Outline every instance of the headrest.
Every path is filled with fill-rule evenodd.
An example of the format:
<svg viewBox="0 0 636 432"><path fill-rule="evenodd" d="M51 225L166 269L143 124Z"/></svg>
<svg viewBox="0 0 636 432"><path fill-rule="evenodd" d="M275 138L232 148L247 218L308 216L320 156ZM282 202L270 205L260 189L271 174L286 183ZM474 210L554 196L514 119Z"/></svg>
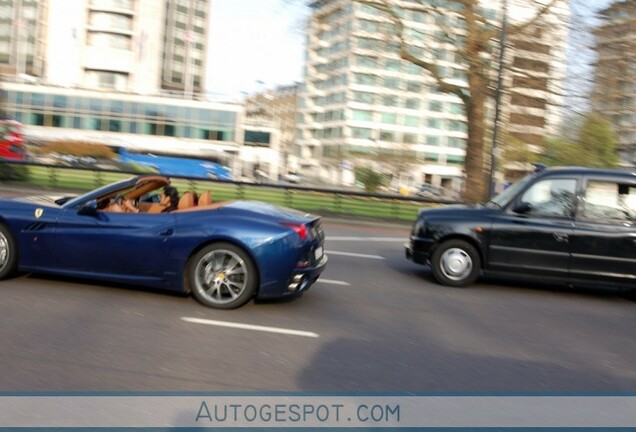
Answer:
<svg viewBox="0 0 636 432"><path fill-rule="evenodd" d="M195 196L193 192L189 191L184 193L180 199L178 204L178 208L179 210L193 207L195 204Z"/></svg>
<svg viewBox="0 0 636 432"><path fill-rule="evenodd" d="M199 206L210 205L212 202L211 193L208 191L204 191L199 197L198 204Z"/></svg>

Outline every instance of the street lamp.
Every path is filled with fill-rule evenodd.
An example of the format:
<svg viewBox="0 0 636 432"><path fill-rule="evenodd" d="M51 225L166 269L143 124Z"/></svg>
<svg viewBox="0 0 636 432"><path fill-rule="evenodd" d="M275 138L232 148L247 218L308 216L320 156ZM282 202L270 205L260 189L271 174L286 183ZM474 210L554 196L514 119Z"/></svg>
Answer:
<svg viewBox="0 0 636 432"><path fill-rule="evenodd" d="M505 67L505 49L508 15L508 0L503 0L502 11L503 14L499 40L499 46L500 46L498 62L498 74L495 95L495 112L493 130L493 134L490 158L489 193L488 197L489 199L494 195L495 185L495 180L497 149L501 103L501 96L503 84L503 75Z"/></svg>

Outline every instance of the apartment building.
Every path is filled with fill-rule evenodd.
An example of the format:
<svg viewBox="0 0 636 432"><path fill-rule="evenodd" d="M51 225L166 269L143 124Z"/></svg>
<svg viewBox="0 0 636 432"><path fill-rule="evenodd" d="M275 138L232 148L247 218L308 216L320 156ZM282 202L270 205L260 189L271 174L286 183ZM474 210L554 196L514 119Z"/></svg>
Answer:
<svg viewBox="0 0 636 432"><path fill-rule="evenodd" d="M210 158L231 166L240 177L244 135L242 105L205 100L200 94L204 88L210 0L0 0L0 91L3 113L23 123L29 142L64 140L88 142L127 147L132 149Z"/></svg>
<svg viewBox="0 0 636 432"><path fill-rule="evenodd" d="M636 0L624 0L615 2L600 13L601 25L595 30L597 59L595 65L595 83L593 93L593 108L611 121L619 142L619 159L622 166L636 168L636 55Z"/></svg>
<svg viewBox="0 0 636 432"><path fill-rule="evenodd" d="M354 165L364 163L398 177L401 184L415 185L425 182L456 190L461 187L467 135L465 109L457 96L439 91L434 78L420 67L400 59L396 40L386 36L390 31L385 14L366 3L354 0L319 0L310 3L313 11L308 28L305 78L299 104L299 126L297 132L298 153L303 170L313 170L330 182L352 183ZM510 48L506 57L506 86L502 127L527 144L537 144L557 126L560 117L558 96L552 91L565 77L565 58L567 2L563 1L533 27L505 41ZM397 2L405 28L404 37L415 54L440 66L441 74L447 82L467 88L466 67L459 57L464 23L453 8L460 2L435 2L435 6L404 0ZM509 4L510 23L520 23L537 10L537 2L517 0ZM482 2L483 14L495 28L501 20L501 2ZM556 33L539 29L557 29Z"/></svg>
<svg viewBox="0 0 636 432"><path fill-rule="evenodd" d="M21 76L25 80L61 86L117 90L154 95L163 89L185 93L187 97L202 92L205 86L206 60L210 7L210 0L1 0L0 5L0 69L2 73Z"/></svg>
<svg viewBox="0 0 636 432"><path fill-rule="evenodd" d="M297 159L294 155L294 147L297 111L298 111L298 100L299 84L292 84L278 87L257 93L246 98L245 105L246 123L253 128L274 127L279 133L278 147L279 153L276 158L280 162L279 171L281 175L298 171Z"/></svg>
<svg viewBox="0 0 636 432"><path fill-rule="evenodd" d="M0 0L0 74L42 76L44 72L47 27L44 22L48 14L47 10L48 2L33 0Z"/></svg>

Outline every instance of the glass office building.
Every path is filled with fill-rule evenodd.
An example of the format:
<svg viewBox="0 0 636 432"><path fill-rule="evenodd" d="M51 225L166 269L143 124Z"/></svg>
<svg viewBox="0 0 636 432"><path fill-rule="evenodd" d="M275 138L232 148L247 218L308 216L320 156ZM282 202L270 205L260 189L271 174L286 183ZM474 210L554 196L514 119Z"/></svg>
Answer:
<svg viewBox="0 0 636 432"><path fill-rule="evenodd" d="M176 100L174 104L167 100L152 100L127 96L106 98L84 95L47 93L35 88L20 90L2 90L2 97L7 115L26 125L108 132L139 134L205 140L230 143L236 140L237 112L219 108L185 106Z"/></svg>
<svg viewBox="0 0 636 432"><path fill-rule="evenodd" d="M174 153L205 155L223 152L231 156L237 155L243 140L243 107L238 104L207 102L117 93L107 93L94 91L30 85L17 83L2 83L1 95L4 114L24 124L27 136L45 140L69 139L119 145L129 145L140 149L157 151L161 149Z"/></svg>

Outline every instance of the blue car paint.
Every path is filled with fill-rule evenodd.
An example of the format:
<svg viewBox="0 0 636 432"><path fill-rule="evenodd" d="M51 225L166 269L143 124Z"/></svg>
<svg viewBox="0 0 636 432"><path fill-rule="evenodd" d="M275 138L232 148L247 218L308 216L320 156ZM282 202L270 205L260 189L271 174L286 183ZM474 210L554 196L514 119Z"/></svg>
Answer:
<svg viewBox="0 0 636 432"><path fill-rule="evenodd" d="M102 212L90 217L78 215L76 209L63 209L56 227L55 236L56 249L66 251L58 257L58 267L72 271L79 271L147 277L162 277L161 270L166 267L174 236L169 233L174 232L175 216L170 213L158 214L108 213Z"/></svg>
<svg viewBox="0 0 636 432"><path fill-rule="evenodd" d="M281 285L286 285L291 274L294 270L305 248L301 249L300 237L290 229L278 223L278 219L257 220L254 213L234 208L231 204L214 211L213 215L207 216L205 222L196 219L205 216L185 213L176 213L180 232L174 244L171 256L170 273L179 277L186 265L189 252L211 242L228 241L238 244L251 255L259 269L260 288L258 296L275 296ZM174 279L173 283L181 282Z"/></svg>
<svg viewBox="0 0 636 432"><path fill-rule="evenodd" d="M19 270L82 277L143 285L175 291L187 291L183 276L187 269L188 259L201 248L213 242L226 241L242 247L253 259L258 271L259 285L257 296L261 298L295 295L286 289L292 274L305 273L312 282L326 267L327 257L305 268L296 268L300 258L314 250L324 239L309 238L302 242L297 232L282 223L308 224L318 218L264 203L237 201L212 210L159 214L99 213L91 215L79 214L82 206L100 197L113 195L136 184L139 178L130 178L66 200L61 206L44 197L25 197L0 200L0 222L7 225L19 244ZM41 215L36 217L36 209L42 209Z"/></svg>

